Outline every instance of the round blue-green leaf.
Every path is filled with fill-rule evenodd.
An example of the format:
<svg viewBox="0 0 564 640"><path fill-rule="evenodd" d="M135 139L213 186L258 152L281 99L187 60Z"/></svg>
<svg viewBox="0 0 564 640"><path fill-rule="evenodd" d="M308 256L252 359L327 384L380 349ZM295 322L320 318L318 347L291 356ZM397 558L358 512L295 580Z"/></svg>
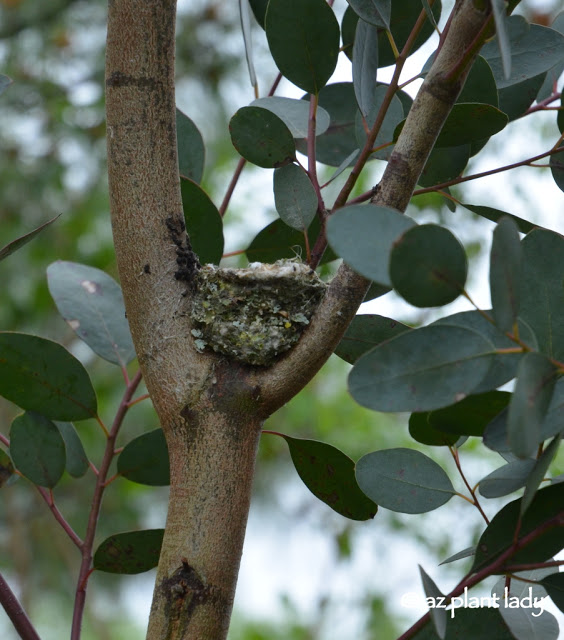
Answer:
<svg viewBox="0 0 564 640"><path fill-rule="evenodd" d="M521 233L527 234L537 228L537 226L524 219L521 218L513 214L490 207L486 206L479 206L461 203L463 207L482 217L495 222L499 222L504 217L509 217L514 221Z"/></svg>
<svg viewBox="0 0 564 640"><path fill-rule="evenodd" d="M393 319L377 315L367 314L362 314L354 317L343 337L335 350L335 354L344 360L352 364L363 354L378 345L410 329L407 325Z"/></svg>
<svg viewBox="0 0 564 640"><path fill-rule="evenodd" d="M564 153L560 153L551 156L549 162L552 176L554 181L560 190L564 191Z"/></svg>
<svg viewBox="0 0 564 640"><path fill-rule="evenodd" d="M95 417L97 409L97 402L95 393L88 375L81 363L59 344L39 337L20 333L0 332L0 395L24 409L38 412L52 419L65 420L79 420Z"/></svg>
<svg viewBox="0 0 564 640"><path fill-rule="evenodd" d="M435 145L437 148L457 146L479 141L501 131L508 123L508 116L497 108L491 105L479 103L456 103L451 111L443 127Z"/></svg>
<svg viewBox="0 0 564 640"><path fill-rule="evenodd" d="M360 110L364 116L368 115L373 106L373 101L374 91L376 87L376 78L378 66L378 31L375 26L368 23L363 20L358 20L354 42L352 72L355 93Z"/></svg>
<svg viewBox="0 0 564 640"><path fill-rule="evenodd" d="M428 224L410 228L395 241L390 256L390 278L395 290L409 303L418 307L442 306L455 300L463 291L467 275L467 260L464 248L455 236L447 229L438 225Z"/></svg>
<svg viewBox="0 0 564 640"><path fill-rule="evenodd" d="M349 389L354 399L361 405L377 411L391 412L402 411L427 411L447 406L463 399L476 387L487 373L491 364L494 350L492 343L474 331L452 326L434 325L406 332L376 347L362 356L355 364L349 376Z"/></svg>
<svg viewBox="0 0 564 640"><path fill-rule="evenodd" d="M355 477L354 462L340 450L326 443L312 440L298 439L283 435L288 445L295 468L304 483L314 495L338 513L350 519L360 521L374 518L377 511L377 505L364 494L358 487Z"/></svg>
<svg viewBox="0 0 564 640"><path fill-rule="evenodd" d="M482 56L478 56L473 64L465 82L464 86L456 101L460 103L480 103L489 104L498 107L498 92L491 68L486 60ZM430 56L430 62L434 61L435 53Z"/></svg>
<svg viewBox="0 0 564 640"><path fill-rule="evenodd" d="M507 426L508 440L511 450L517 457L526 458L535 454L540 440L541 426L550 405L557 374L554 364L545 355L535 352L527 352L521 360L517 372L517 379L514 391L509 405Z"/></svg>
<svg viewBox="0 0 564 640"><path fill-rule="evenodd" d="M413 412L409 419L409 432L411 436L415 441L431 446L453 446L458 440L460 436L456 434L452 434L446 433L437 429L430 424L429 419L431 412L423 412L421 413Z"/></svg>
<svg viewBox="0 0 564 640"><path fill-rule="evenodd" d="M370 24L386 28L390 27L391 5L391 0L347 0L349 4L360 18L364 21Z"/></svg>
<svg viewBox="0 0 564 640"><path fill-rule="evenodd" d="M229 126L232 142L234 146L243 158L261 167L268 168L274 168L292 162L295 158L295 143L291 132L281 119L271 111L260 107L243 107L237 111L231 120Z"/></svg>
<svg viewBox="0 0 564 640"><path fill-rule="evenodd" d="M492 520L482 535L478 543L474 563L472 569L473 573L480 571L513 546L516 528L520 519L518 540L522 540L534 530L546 523L551 522L553 526L545 526L538 536L528 544L520 548L507 560L507 564L536 563L546 561L564 548L564 528L561 521L564 516L564 484L559 483L542 489L537 492L526 512L521 518L521 498L506 505ZM501 566L495 573L505 573Z"/></svg>
<svg viewBox="0 0 564 640"><path fill-rule="evenodd" d="M390 254L394 243L401 234L416 224L413 220L395 210L370 204L365 205L353 205L340 209L331 216L327 222L327 239L333 250L351 267L358 273L373 281L386 286L392 286L388 268Z"/></svg>
<svg viewBox="0 0 564 640"><path fill-rule="evenodd" d="M89 461L79 436L73 424L69 422L61 422L59 421L54 423L58 429L64 441L66 453L66 469L71 476L75 478L82 477L87 471L89 467Z"/></svg>
<svg viewBox="0 0 564 640"><path fill-rule="evenodd" d="M191 246L202 264L219 264L223 253L224 243L222 220L218 210L204 190L192 180L181 179L181 192L186 230L190 239Z"/></svg>
<svg viewBox="0 0 564 640"><path fill-rule="evenodd" d="M101 357L120 366L124 366L135 358L135 352L126 316L121 288L108 274L96 268L72 262L58 261L48 266L47 273L49 290L61 315L78 336Z"/></svg>
<svg viewBox="0 0 564 640"><path fill-rule="evenodd" d="M348 158L348 165L354 164L356 156L352 155L358 148L355 131L355 123L358 110L353 83L342 82L327 85L319 92L318 104L330 114L330 124L327 130L316 139L316 157L317 161L330 166L339 167ZM297 140L297 147L300 152L307 156L307 144L305 140ZM304 102L308 104L309 94L303 97Z"/></svg>
<svg viewBox="0 0 564 640"><path fill-rule="evenodd" d="M192 180L197 183L201 182L204 168L205 156L205 149L202 135L192 120L186 115L178 109L176 109L176 121L179 171L181 177Z"/></svg>
<svg viewBox="0 0 564 640"><path fill-rule="evenodd" d="M273 179L274 200L276 209L281 219L289 226L295 229L303 231L309 227L317 212L318 202L315 190L308 176L302 168L292 163L285 166L275 169Z"/></svg>
<svg viewBox="0 0 564 640"><path fill-rule="evenodd" d="M523 487L525 484L530 473L535 465L535 461L531 459L525 460L517 460L509 463L493 471L480 481L479 486L480 494L486 498L495 498L507 495Z"/></svg>
<svg viewBox="0 0 564 640"><path fill-rule="evenodd" d="M402 448L397 448L372 452L362 457L356 464L356 477L359 486L368 497L382 507L401 513L423 513L434 510L447 502L454 495L455 491L450 480L442 468L432 460L418 451Z"/></svg>
<svg viewBox="0 0 564 640"><path fill-rule="evenodd" d="M462 145L455 147L436 148L432 150L424 168L418 181L421 186L426 187L442 183L458 177L462 172L468 163L470 156L470 145Z"/></svg>
<svg viewBox="0 0 564 640"><path fill-rule="evenodd" d="M557 573L553 573L541 579L540 582L556 606L562 611L564 611L564 572Z"/></svg>
<svg viewBox="0 0 564 640"><path fill-rule="evenodd" d="M267 11L265 23L266 33L271 54L277 66L283 75L294 84L309 93L317 94L327 82L335 69L339 52L340 34L338 22L332 9L324 0L270 0Z"/></svg>
<svg viewBox="0 0 564 640"><path fill-rule="evenodd" d="M511 74L509 78L505 77L500 51L497 42L497 38L485 44L480 53L488 62L493 72L496 83L499 89L525 81L547 71L556 64L561 61L564 56L564 36L555 30L535 24L530 24L521 16L510 16L507 21L507 30L509 37L509 44L511 51Z"/></svg>
<svg viewBox="0 0 564 640"><path fill-rule="evenodd" d="M148 571L158 565L164 532L164 529L147 530L126 532L112 535L102 542L94 554L93 563L94 568L105 572L123 574L136 574Z"/></svg>
<svg viewBox="0 0 564 640"><path fill-rule="evenodd" d="M292 134L294 138L306 138L308 135L309 111L310 107L308 101L275 96L256 99L249 105L266 109L272 112L280 118L286 125ZM316 137L327 131L330 123L330 117L328 112L322 107L318 105L316 112Z"/></svg>
<svg viewBox="0 0 564 640"><path fill-rule="evenodd" d="M504 332L511 332L517 319L520 302L520 290L522 259L522 251L519 234L519 230L515 222L507 217L503 217L494 231L490 257L490 285L493 315L497 326Z"/></svg>
<svg viewBox="0 0 564 640"><path fill-rule="evenodd" d="M19 471L36 485L52 488L58 483L65 469L65 445L62 437L58 429L53 422L41 415L33 412L26 412L13 420L10 431L10 453L13 463Z"/></svg>
<svg viewBox="0 0 564 640"><path fill-rule="evenodd" d="M166 486L170 484L170 477L168 449L162 429L157 429L140 436L128 443L120 454L117 463L117 469L120 474L131 481L150 486Z"/></svg>

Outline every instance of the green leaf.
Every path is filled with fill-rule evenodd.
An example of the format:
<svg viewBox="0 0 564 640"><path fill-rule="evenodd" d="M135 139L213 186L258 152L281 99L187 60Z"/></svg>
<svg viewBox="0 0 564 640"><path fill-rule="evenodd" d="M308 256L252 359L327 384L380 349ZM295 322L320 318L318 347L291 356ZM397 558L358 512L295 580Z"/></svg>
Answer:
<svg viewBox="0 0 564 640"><path fill-rule="evenodd" d="M466 80L462 90L457 99L458 103L482 103L491 105L495 107L499 106L498 92L493 73L489 64L482 56L478 56L472 66ZM432 62L435 54L432 54L430 61Z"/></svg>
<svg viewBox="0 0 564 640"><path fill-rule="evenodd" d="M394 133L397 126L404 117L404 110L401 101L395 94L388 108L381 126L373 146L373 148L377 148L383 145L388 145L383 148L371 154L370 159L388 159L392 152L392 145L390 144L394 139ZM357 143L358 147L362 147L366 144L367 133L372 127L376 120L389 85L379 83L374 90L373 94L370 101L371 106L365 122L359 110L356 116L355 128Z"/></svg>
<svg viewBox="0 0 564 640"><path fill-rule="evenodd" d="M536 98L537 102L541 102L553 94L553 88L564 71L564 57L560 62L555 64L547 73L543 85L539 91ZM550 27L552 29L564 34L564 11L561 11L554 19ZM562 116L562 112L559 112L559 116Z"/></svg>
<svg viewBox="0 0 564 640"><path fill-rule="evenodd" d="M509 407L508 416L508 439L511 450L517 457L524 458L534 455L536 451L540 437L541 424L547 412L551 399L556 378L556 368L547 357L542 354L534 352L529 352L524 355L519 365L516 384Z"/></svg>
<svg viewBox="0 0 564 640"><path fill-rule="evenodd" d="M191 180L181 179L181 192L186 230L188 234L192 248L202 264L219 264L223 253L224 243L222 219L216 207L202 188Z"/></svg>
<svg viewBox="0 0 564 640"><path fill-rule="evenodd" d="M19 478L15 473L15 469L11 459L3 450L0 450L0 488L11 485L13 480Z"/></svg>
<svg viewBox="0 0 564 640"><path fill-rule="evenodd" d="M490 285L493 317L500 330L504 332L512 332L519 312L520 300L520 289L522 258L522 252L518 227L510 218L504 217L500 221L494 231L490 257Z"/></svg>
<svg viewBox="0 0 564 640"><path fill-rule="evenodd" d="M510 122L522 116L533 103L538 92L543 83L546 73L543 73L526 80L522 82L505 87L498 90L499 100L499 109L505 113L508 117Z"/></svg>
<svg viewBox="0 0 564 640"><path fill-rule="evenodd" d="M26 412L13 420L10 431L10 454L13 462L20 473L37 485L52 488L58 483L65 469L65 445L62 437L55 424L42 415L32 412Z"/></svg>
<svg viewBox="0 0 564 640"><path fill-rule="evenodd" d="M268 263L284 258L306 257L305 241L303 232L293 229L287 225L280 219L276 219L257 234L245 252L247 257L250 262L258 261ZM308 230L309 247L313 246L321 228L319 218L315 217ZM335 253L329 248L324 254L321 265L336 259Z"/></svg>
<svg viewBox="0 0 564 640"><path fill-rule="evenodd" d="M391 12L391 0L346 0L360 18L367 23L389 29Z"/></svg>
<svg viewBox="0 0 564 640"><path fill-rule="evenodd" d="M416 514L431 511L446 503L455 493L452 483L442 468L432 460L418 451L402 448L371 452L362 457L356 464L356 477L359 486L365 494L380 506L396 512Z"/></svg>
<svg viewBox="0 0 564 640"><path fill-rule="evenodd" d="M491 136L505 128L508 122L508 116L493 105L478 103L457 103L453 107L442 129L435 146L440 147L449 147L458 146L482 140Z"/></svg>
<svg viewBox="0 0 564 640"><path fill-rule="evenodd" d="M491 640L516 640L509 631L498 611L494 608L464 608L464 594L459 599L455 601L456 607L449 617L445 640L476 640L484 638ZM412 636L412 640L437 640L437 636L432 625L427 623L416 635Z"/></svg>
<svg viewBox="0 0 564 640"><path fill-rule="evenodd" d="M444 639L446 634L447 618L446 609L441 607L430 607L429 611L432 622L436 632L440 639ZM444 596L435 583L419 564L419 569L425 595L428 600L436 601L439 597L444 600Z"/></svg>
<svg viewBox="0 0 564 640"><path fill-rule="evenodd" d="M71 476L75 478L79 478L83 476L89 468L89 461L79 436L73 424L69 422L60 422L54 422L64 440L66 455L66 469Z"/></svg>
<svg viewBox="0 0 564 640"><path fill-rule="evenodd" d="M551 156L549 162L552 176L554 181L561 191L564 191L564 154L560 153L559 154Z"/></svg>
<svg viewBox="0 0 564 640"><path fill-rule="evenodd" d="M453 434L449 434L439 430L432 426L429 421L430 412L426 412L418 413L416 412L411 414L409 421L409 432L411 436L415 441L431 446L453 446L458 440L460 436Z"/></svg>
<svg viewBox="0 0 564 640"><path fill-rule="evenodd" d="M470 157L470 145L462 145L457 147L433 148L419 179L418 182L422 187L427 187L449 181L460 176L467 165Z"/></svg>
<svg viewBox="0 0 564 640"><path fill-rule="evenodd" d="M479 493L486 498L498 498L509 494L523 487L526 483L527 479L535 464L534 460L529 459L525 460L515 460L493 471L480 481L479 486Z"/></svg>
<svg viewBox="0 0 564 640"><path fill-rule="evenodd" d="M276 209L281 219L289 226L295 229L303 231L309 227L317 212L318 202L315 190L306 172L300 167L292 163L274 170L273 185L275 204Z"/></svg>
<svg viewBox="0 0 564 640"><path fill-rule="evenodd" d="M377 315L365 314L355 316L346 331L341 341L335 350L335 354L347 362L352 364L362 355L367 351L380 344L410 329L407 325L393 319Z"/></svg>
<svg viewBox="0 0 564 640"><path fill-rule="evenodd" d="M252 32L252 26L250 14L250 5L248 0L239 0L239 9L241 26L249 75L251 86L255 88L258 92L258 86L254 64L253 57Z"/></svg>
<svg viewBox="0 0 564 640"><path fill-rule="evenodd" d="M47 227L59 218L61 214L59 214L30 232L10 242L0 249L0 261L4 259L19 249L26 244ZM0 94L1 92L1 84L0 86Z"/></svg>
<svg viewBox="0 0 564 640"><path fill-rule="evenodd" d="M514 537L518 521L520 517L521 499L513 501L505 506L491 521L479 540L471 573L476 573L496 560L504 552L512 551L505 564L537 563L547 560L564 548L564 489L564 484L557 484L539 490L522 518L517 538L518 542L540 527L542 528L538 535L525 546L518 550L514 546ZM501 566L495 573L505 573Z"/></svg>
<svg viewBox="0 0 564 640"><path fill-rule="evenodd" d="M96 396L88 375L82 364L59 344L39 337L20 333L0 332L0 395L24 409L39 412L51 419L66 420L79 420L95 417L97 409Z"/></svg>
<svg viewBox="0 0 564 640"><path fill-rule="evenodd" d="M76 263L63 261L57 261L48 266L47 275L49 290L60 314L77 335L82 340L99 356L122 367L134 359L136 355L129 328L121 289L114 279L99 269Z"/></svg>
<svg viewBox="0 0 564 640"><path fill-rule="evenodd" d="M544 604L539 603L546 595L545 591L539 584L531 584L531 580L538 580L547 569L537 570L518 573L526 582L512 579L508 590L505 577L500 578L492 589L492 596L498 596L500 604L499 612L516 640L558 640L559 634L558 622L550 612L544 610Z"/></svg>
<svg viewBox="0 0 564 640"><path fill-rule="evenodd" d="M541 428L541 440L543 441L558 434L563 430L564 420L564 377L559 377L555 384L551 401L546 415Z"/></svg>
<svg viewBox="0 0 564 640"><path fill-rule="evenodd" d="M376 77L378 66L378 32L376 28L363 20L359 20L357 24L353 52L352 76L356 97L361 113L367 117L373 105L374 92L376 87Z"/></svg>
<svg viewBox="0 0 564 640"><path fill-rule="evenodd" d="M520 232L526 234L538 228L538 225L535 225L513 214L494 208L488 206L474 205L461 203L462 206L476 214L482 217L497 223L504 217L509 217L515 222Z"/></svg>
<svg viewBox="0 0 564 640"><path fill-rule="evenodd" d="M118 473L129 480L138 483L151 486L166 486L170 484L169 458L167 444L162 429L156 429L140 436L128 443L118 457L117 466Z"/></svg>
<svg viewBox="0 0 564 640"><path fill-rule="evenodd" d="M103 541L94 554L93 563L94 568L105 572L123 574L138 574L157 567L164 533L163 529L146 530L126 532L112 535Z"/></svg>
<svg viewBox="0 0 564 640"><path fill-rule="evenodd" d="M308 134L309 112L309 105L308 101L274 96L270 97L259 98L253 101L250 106L254 106L269 110L276 115L283 121L290 131L294 138L307 138ZM323 108L318 105L316 112L316 136L323 134L328 128L330 124L330 117L328 112Z"/></svg>
<svg viewBox="0 0 564 640"><path fill-rule="evenodd" d="M564 360L564 324L561 320L564 316L564 296L562 296L562 284L564 273L564 237L551 231L538 229L527 235L523 242L523 270L521 286L521 308L520 315L530 326L538 340L539 350L548 356L557 360Z"/></svg>
<svg viewBox="0 0 564 640"><path fill-rule="evenodd" d="M465 435L481 437L486 426L510 403L511 393L500 391L490 391L484 393L471 395L452 405L429 413L427 419L429 424L434 428L441 431L459 436Z"/></svg>
<svg viewBox="0 0 564 640"><path fill-rule="evenodd" d="M562 432L556 436L543 452L541 456L537 459L531 472L527 480L521 506L521 513L524 513L531 503L540 485L543 481L550 465L557 454L562 436Z"/></svg>
<svg viewBox="0 0 564 640"><path fill-rule="evenodd" d="M465 558L473 556L475 553L476 549L475 545L464 549L454 554L443 561L438 565L440 566L446 564Z"/></svg>
<svg viewBox="0 0 564 640"><path fill-rule="evenodd" d="M553 573L541 579L540 582L556 606L562 611L564 611L564 572L557 573Z"/></svg>
<svg viewBox="0 0 564 640"><path fill-rule="evenodd" d="M443 325L458 326L476 331L483 337L488 340L494 345L496 350L515 348L515 343L498 330L493 323L487 320L479 310L457 313L438 320L432 325ZM496 389L510 380L515 376L522 354L518 353L501 353L493 356L491 366L487 374L479 385L471 393L477 394ZM524 342L530 344L533 348L537 345L530 330L521 320L519 326L521 338ZM485 311L489 316L491 311Z"/></svg>
<svg viewBox="0 0 564 640"><path fill-rule="evenodd" d="M203 174L205 159L205 149L202 135L192 120L177 108L176 113L177 142L178 148L179 169L181 177L192 180L200 184Z"/></svg>
<svg viewBox="0 0 564 640"><path fill-rule="evenodd" d="M422 4L425 11L427 15L427 19L431 22L436 30L438 30L438 26L434 16L432 12L431 7L428 0L422 0Z"/></svg>
<svg viewBox="0 0 564 640"><path fill-rule="evenodd" d="M265 27L265 20L266 12L268 4L268 0L249 0L250 5L254 15L259 25L264 29Z"/></svg>
<svg viewBox="0 0 564 640"><path fill-rule="evenodd" d="M511 75L511 50L508 31L506 9L506 4L505 0L491 0L492 10L496 31L496 37L498 44L501 64L505 80L509 79Z"/></svg>
<svg viewBox="0 0 564 640"><path fill-rule="evenodd" d="M339 52L340 36L339 26L333 11L324 0L270 0L266 15L266 33L271 54L280 72L295 85L312 94L317 94L327 82L335 69Z"/></svg>
<svg viewBox="0 0 564 640"><path fill-rule="evenodd" d="M326 443L310 440L293 438L286 435L280 434L287 442L295 468L304 483L314 495L338 513L352 520L365 520L372 519L377 511L377 505L365 496L356 483L354 466L354 462L340 450Z"/></svg>
<svg viewBox="0 0 564 640"><path fill-rule="evenodd" d="M393 0L391 10L390 29L397 47L400 52L410 36L423 8L417 1L409 0ZM379 64L380 68L395 64L396 60L387 35L383 28L380 32L379 57ZM415 40L411 49L411 54L415 53L434 33L434 25L427 19ZM439 0L435 0L431 8L437 24L440 20L442 4Z"/></svg>
<svg viewBox="0 0 564 640"><path fill-rule="evenodd" d="M547 71L556 64L561 61L564 56L564 37L555 30L535 24L530 24L521 16L510 16L507 20L507 30L511 52L512 65L510 78L506 78L504 74L503 65L497 38L485 44L482 48L480 53L487 60L491 67L499 89L525 81Z"/></svg>
<svg viewBox="0 0 564 640"><path fill-rule="evenodd" d="M416 224L413 220L395 210L369 204L367 205L353 205L340 209L331 216L327 222L327 239L336 254L343 258L347 264L360 274L375 282L387 286L391 286L388 270L389 258L392 247L397 238L405 231Z"/></svg>
<svg viewBox="0 0 564 640"><path fill-rule="evenodd" d="M410 228L394 242L390 257L389 270L390 278L395 290L409 303L418 307L442 306L453 301L463 292L467 274L467 260L464 248L455 236L446 228L432 224L427 224Z"/></svg>
<svg viewBox="0 0 564 640"><path fill-rule="evenodd" d="M231 120L229 126L232 142L237 151L247 160L258 166L266 168L273 168L287 164L295 159L295 143L291 132L281 119L269 110L258 107L243 107L237 111Z"/></svg>
<svg viewBox="0 0 564 640"><path fill-rule="evenodd" d="M487 373L492 361L493 344L475 331L452 326L432 325L404 333L376 347L361 357L355 364L349 376L349 389L354 399L361 405L377 411L427 411L447 406L462 399L476 387Z"/></svg>
<svg viewBox="0 0 564 640"><path fill-rule="evenodd" d="M353 83L343 82L327 85L320 91L318 103L330 116L330 124L327 130L316 138L316 157L317 161L330 166L338 167L346 158L350 158L348 165L353 163L354 159L350 157L352 153L358 150L355 132L355 123L358 110ZM299 151L307 156L307 143L300 139L296 144ZM307 105L310 95L306 95L303 100Z"/></svg>

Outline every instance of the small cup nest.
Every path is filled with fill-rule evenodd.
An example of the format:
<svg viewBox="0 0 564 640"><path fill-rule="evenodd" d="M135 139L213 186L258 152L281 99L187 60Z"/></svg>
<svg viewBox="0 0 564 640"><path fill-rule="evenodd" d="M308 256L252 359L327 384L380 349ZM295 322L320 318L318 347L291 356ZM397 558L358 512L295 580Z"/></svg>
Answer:
<svg viewBox="0 0 564 640"><path fill-rule="evenodd" d="M293 260L280 260L273 264L253 263L242 269L224 269L209 265L202 267L198 274L197 292L193 300L191 315L195 327L192 331L198 349L202 351L206 347L247 364L267 366L273 363L280 354L290 349L298 340L324 295L326 287L314 271L304 264Z"/></svg>

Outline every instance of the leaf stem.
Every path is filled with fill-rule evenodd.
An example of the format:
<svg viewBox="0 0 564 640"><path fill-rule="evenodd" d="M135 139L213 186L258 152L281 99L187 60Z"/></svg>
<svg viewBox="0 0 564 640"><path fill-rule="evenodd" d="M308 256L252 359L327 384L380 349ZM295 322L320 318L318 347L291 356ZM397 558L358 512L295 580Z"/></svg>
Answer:
<svg viewBox="0 0 564 640"><path fill-rule="evenodd" d="M0 602L18 634L22 640L41 640L38 634L19 601L2 575L0 573Z"/></svg>
<svg viewBox="0 0 564 640"><path fill-rule="evenodd" d="M141 371L138 371L126 388L109 432L103 457L98 473L86 530L86 535L82 547L82 560L78 576L71 632L71 640L79 640L85 603L87 583L89 576L92 571L92 552L97 523L109 469L114 456L115 441L128 409L132 397L142 379Z"/></svg>
<svg viewBox="0 0 564 640"><path fill-rule="evenodd" d="M479 511L487 525L490 522L487 516L483 510L478 499L474 490L471 486L467 480L460 463L459 454L457 449L453 447L449 446L449 449L459 472L459 473L472 497L473 503Z"/></svg>
<svg viewBox="0 0 564 640"><path fill-rule="evenodd" d="M42 487L35 485L38 491L51 511L56 521L60 524L62 528L77 548L81 550L83 546L83 541L76 533L59 510L55 503L52 490L49 491Z"/></svg>

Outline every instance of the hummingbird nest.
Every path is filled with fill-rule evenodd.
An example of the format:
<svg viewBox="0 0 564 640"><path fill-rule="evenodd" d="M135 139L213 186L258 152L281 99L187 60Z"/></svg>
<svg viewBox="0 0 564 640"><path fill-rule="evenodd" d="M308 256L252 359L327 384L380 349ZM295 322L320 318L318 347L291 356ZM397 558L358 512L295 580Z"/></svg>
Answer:
<svg viewBox="0 0 564 640"><path fill-rule="evenodd" d="M208 348L247 364L267 366L275 362L278 356L291 348L296 344L324 295L326 287L314 271L304 264L293 260L280 260L273 264L253 263L243 269L225 269L206 264L198 273L197 292L194 297L191 315L195 327L192 331L198 351Z"/></svg>

